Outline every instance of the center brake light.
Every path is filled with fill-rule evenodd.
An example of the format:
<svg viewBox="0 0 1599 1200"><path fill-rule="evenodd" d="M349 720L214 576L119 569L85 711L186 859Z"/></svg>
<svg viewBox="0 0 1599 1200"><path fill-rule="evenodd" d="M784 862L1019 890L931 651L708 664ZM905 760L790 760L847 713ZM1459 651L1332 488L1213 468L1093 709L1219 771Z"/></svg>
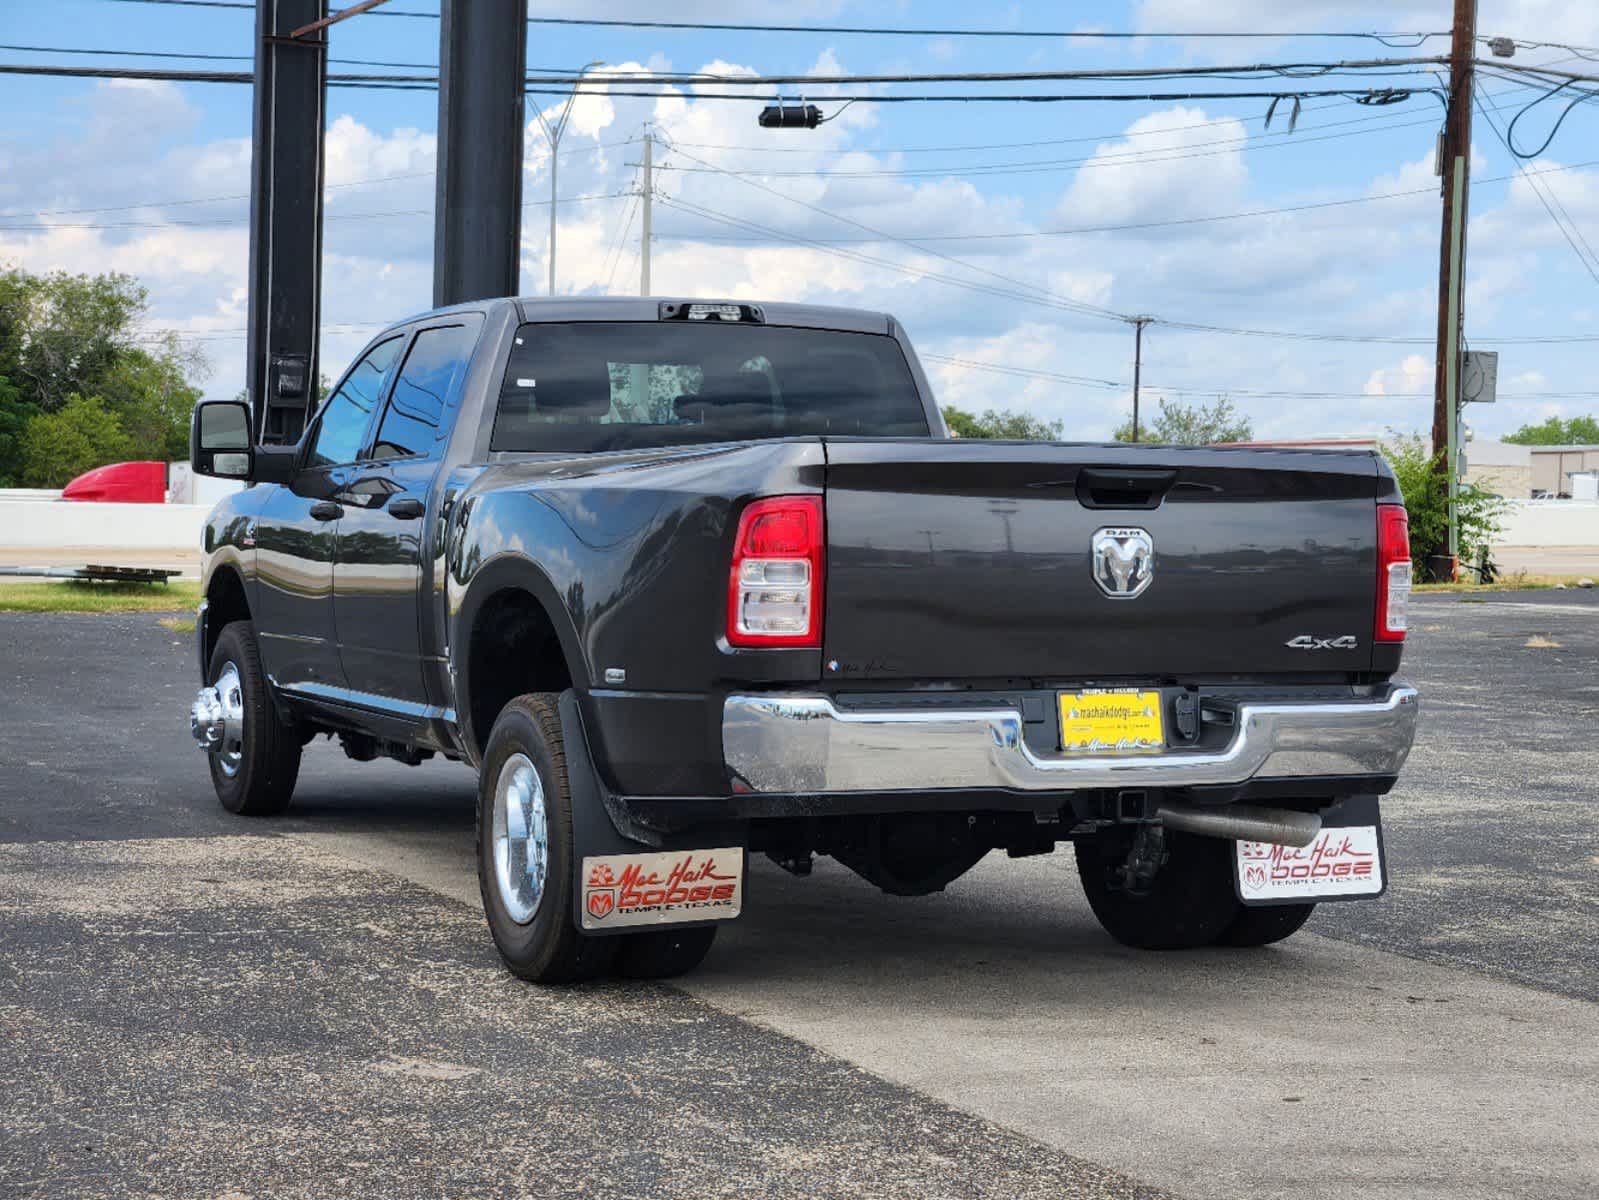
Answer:
<svg viewBox="0 0 1599 1200"><path fill-rule="evenodd" d="M761 498L748 504L741 515L735 540L730 574L726 637L734 646L821 647L824 558L824 525L822 497L814 495Z"/></svg>
<svg viewBox="0 0 1599 1200"><path fill-rule="evenodd" d="M1378 504L1377 509L1377 563L1378 569L1376 611L1374 639L1380 643L1396 643L1405 641L1408 622L1408 604L1412 583L1412 566L1410 554L1407 511L1402 504Z"/></svg>

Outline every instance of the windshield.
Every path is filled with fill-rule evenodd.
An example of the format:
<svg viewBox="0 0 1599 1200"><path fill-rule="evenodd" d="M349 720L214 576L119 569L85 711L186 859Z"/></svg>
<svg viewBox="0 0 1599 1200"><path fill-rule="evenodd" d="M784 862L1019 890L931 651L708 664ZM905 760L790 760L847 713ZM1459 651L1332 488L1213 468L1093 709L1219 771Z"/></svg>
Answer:
<svg viewBox="0 0 1599 1200"><path fill-rule="evenodd" d="M900 345L889 336L782 327L666 322L527 324L518 329L490 442L495 451L593 451L721 441L817 435L929 437L931 430Z"/></svg>

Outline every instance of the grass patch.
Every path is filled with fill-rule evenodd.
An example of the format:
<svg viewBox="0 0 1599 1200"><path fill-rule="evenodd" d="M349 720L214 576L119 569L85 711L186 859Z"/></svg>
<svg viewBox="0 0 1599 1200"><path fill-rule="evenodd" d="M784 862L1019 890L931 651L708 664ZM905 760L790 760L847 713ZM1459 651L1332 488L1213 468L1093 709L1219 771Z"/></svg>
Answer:
<svg viewBox="0 0 1599 1200"><path fill-rule="evenodd" d="M68 580L12 583L0 583L0 612L74 612L87 613L174 612L196 609L200 599L199 583L192 581L174 581L164 585L127 582L98 582Z"/></svg>
<svg viewBox="0 0 1599 1200"><path fill-rule="evenodd" d="M1413 589L1417 594L1440 593L1462 593L1473 594L1551 589L1561 584L1574 589L1580 576L1542 575L1523 572L1515 572L1502 576L1492 584L1480 584L1472 582L1440 583L1417 583Z"/></svg>
<svg viewBox="0 0 1599 1200"><path fill-rule="evenodd" d="M197 626L197 619L193 617L170 616L159 618L157 623L162 627L173 632L184 634L192 634L196 632Z"/></svg>

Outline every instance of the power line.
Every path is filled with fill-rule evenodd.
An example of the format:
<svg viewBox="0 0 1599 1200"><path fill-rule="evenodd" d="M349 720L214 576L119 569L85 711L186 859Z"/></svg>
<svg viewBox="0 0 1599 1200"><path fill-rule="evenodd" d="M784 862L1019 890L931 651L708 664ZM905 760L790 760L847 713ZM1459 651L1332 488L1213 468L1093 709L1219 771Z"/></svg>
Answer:
<svg viewBox="0 0 1599 1200"><path fill-rule="evenodd" d="M889 241L894 241L964 269L996 279L1006 284L1031 290L1055 303L1086 314L1125 322L1132 319L1129 314L1122 314L1106 308L1060 297L1049 291L966 261L946 253L917 246L913 242L800 199L743 176L724 173L744 184L783 200ZM714 165L681 151L677 151L689 160L714 169Z"/></svg>
<svg viewBox="0 0 1599 1200"><path fill-rule="evenodd" d="M1599 260L1579 228L1552 192L1546 195L1544 183L1530 176L1527 181L1547 213L1590 277L1599 284L1599 272L1595 268L1595 262ZM1498 107L1485 104L1481 96L1474 96L1477 107L1497 137L1514 158L1515 154L1506 131L1502 130L1494 114Z"/></svg>
<svg viewBox="0 0 1599 1200"><path fill-rule="evenodd" d="M1402 101L1422 89L1366 88L1282 89L1267 91L1209 91L1085 94L1024 93L1016 94L838 94L827 98L834 103L1017 103L1231 101L1257 99L1275 100L1349 96L1363 103L1386 104ZM145 68L105 68L56 65L0 64L0 74L223 84L253 84L253 73ZM329 73L328 87L372 90L437 91L437 78L422 76ZM618 88L591 79L590 87L576 89L582 94L653 99L685 97L673 82L647 90ZM692 100L770 103L774 96L762 92L694 92ZM558 83L560 77L533 79L523 95L569 96L571 87L544 86Z"/></svg>
<svg viewBox="0 0 1599 1200"><path fill-rule="evenodd" d="M1413 39L1416 46L1432 37L1447 36L1447 32L1414 32L1314 31L1229 33L1220 31L1167 32L1124 31L1029 30L821 25L536 17L527 18L530 24L692 31L867 35L886 36L1125 40L1190 40L1226 38L1285 40L1296 39L1372 39L1386 44Z"/></svg>
<svg viewBox="0 0 1599 1200"><path fill-rule="evenodd" d="M71 55L177 59L184 60L253 62L253 54L222 54L193 51L168 51L80 47L39 46L15 44L0 44L0 50L29 53L51 53ZM327 59L328 63L437 71L437 62L411 62L340 57L334 56ZM570 71L570 67L527 66L527 72L544 75L567 75Z"/></svg>
<svg viewBox="0 0 1599 1200"><path fill-rule="evenodd" d="M953 241L993 241L1048 237L1060 237L1132 231L1264 217L1436 194L1436 185L1421 188L1255 210L1152 221L1021 231L960 234L900 235L904 240L915 243ZM1540 175L1599 166L1599 159L1577 163L1553 166L1536 170L1525 169L1517 174L1482 177L1476 180L1477 184L1509 181L1525 175ZM676 240L696 240L736 242L750 240L724 236L659 233L658 237ZM814 241L828 245L874 244L885 240L875 237L855 238L819 238Z"/></svg>
<svg viewBox="0 0 1599 1200"><path fill-rule="evenodd" d="M1116 381L1077 376L1031 368L1023 368L1005 364L992 363L926 352L920 352L919 357L924 360L962 367L984 370L1007 375L1042 378L1078 386L1106 390L1124 390L1128 385Z"/></svg>
<svg viewBox="0 0 1599 1200"><path fill-rule="evenodd" d="M978 176L1047 173L1087 166L1120 166L1167 162L1227 153L1227 150L1202 150L1195 147L1223 147L1251 151L1314 143L1425 125L1436 126L1436 118L1428 117L1417 120L1389 123L1377 128L1365 128L1311 136L1283 135L1281 140L1262 140L1257 135L1195 143L1189 146L1093 155L1081 157L984 164L949 164L901 169L819 170L773 170L761 167L732 171L740 175L756 175L766 178L913 178L933 176L974 177ZM703 173L717 168L677 167L671 169L686 173Z"/></svg>
<svg viewBox="0 0 1599 1200"><path fill-rule="evenodd" d="M761 232L779 240L813 248L824 254L862 264L891 270L916 280L928 280L1003 299L1025 302L1056 310L1123 321L1122 315L1078 305L1063 298L1006 288L909 266L876 256L829 246L755 222L717 212L676 198L661 196L659 202L726 225Z"/></svg>
<svg viewBox="0 0 1599 1200"><path fill-rule="evenodd" d="M1449 60L1440 56L1413 57L1204 66L1106 68L988 72L904 72L884 74L847 73L827 75L814 74L738 75L649 71L607 73L606 78L617 79L636 85L712 82L741 86L791 86L818 87L920 83L1004 83L1136 80L1187 78L1251 79L1264 74L1297 79L1358 72L1417 74L1416 68L1442 66ZM569 73L543 81L553 85L575 85L585 82L585 76Z"/></svg>
<svg viewBox="0 0 1599 1200"><path fill-rule="evenodd" d="M243 226L249 223L248 217L241 218L165 221L92 222L41 222L0 225L0 231L46 231L58 229L93 230L190 228L223 228ZM326 221L365 220L434 215L434 209L428 208L324 215ZM570 203L618 198L633 194L630 190L558 198L559 203ZM522 208L545 206L551 201L544 199L523 202Z"/></svg>
<svg viewBox="0 0 1599 1200"><path fill-rule="evenodd" d="M973 29L750 23L527 17L528 24L699 31L939 37L1150 40L1163 39L1195 40L1225 38L1281 40L1306 39L1367 39L1387 44L1408 40L1417 45L1433 37L1448 36L1448 31L1413 32L1325 31L1240 32L1208 31L1177 32ZM107 0L113 2L245 10L253 10L254 4L246 0ZM437 19L436 13L383 8L366 15Z"/></svg>

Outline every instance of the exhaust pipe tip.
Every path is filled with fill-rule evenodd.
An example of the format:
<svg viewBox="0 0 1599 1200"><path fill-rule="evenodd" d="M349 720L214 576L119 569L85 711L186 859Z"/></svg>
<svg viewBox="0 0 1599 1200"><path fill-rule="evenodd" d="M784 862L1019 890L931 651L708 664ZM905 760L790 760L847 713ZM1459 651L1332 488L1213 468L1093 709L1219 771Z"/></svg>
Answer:
<svg viewBox="0 0 1599 1200"><path fill-rule="evenodd" d="M1318 814L1282 809L1236 804L1210 808L1203 808L1178 802L1161 802L1154 815L1168 828L1197 835L1237 841L1252 841L1299 848L1309 845L1321 833L1322 821Z"/></svg>

